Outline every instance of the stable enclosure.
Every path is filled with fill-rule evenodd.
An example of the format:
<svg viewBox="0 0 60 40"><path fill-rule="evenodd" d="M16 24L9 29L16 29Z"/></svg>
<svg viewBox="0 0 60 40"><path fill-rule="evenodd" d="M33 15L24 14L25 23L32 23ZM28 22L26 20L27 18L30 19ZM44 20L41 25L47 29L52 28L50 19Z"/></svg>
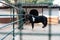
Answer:
<svg viewBox="0 0 60 40"><path fill-rule="evenodd" d="M4 0L7 1L7 5L8 7L5 6L4 7L0 7L0 40L60 40L60 24L58 23L59 22L59 15L60 13L59 13L59 8L60 8L60 6L55 6L52 4L53 0L39 0L37 1L37 0L15 0L15 1L14 0ZM28 23L28 24L25 24L23 21L24 18L22 16L23 13L22 12L23 12L22 9L24 9L24 11L26 12L25 14L32 14L36 16L43 16L43 15L46 16L48 18L48 23L47 26L45 28L42 28L43 25L39 23L36 23L34 24L34 29L32 31L31 24ZM2 3L6 5L6 3L0 2L0 3ZM13 3L13 4L10 4L10 3ZM17 22L17 25L16 22ZM20 26L20 29L19 29ZM16 11L16 10L18 10ZM19 11L17 12L17 11ZM15 3L15 4L14 3ZM23 28L23 29L22 29Z"/></svg>
<svg viewBox="0 0 60 40"><path fill-rule="evenodd" d="M25 14L30 14L30 13L38 16L42 16L42 15L46 16L48 18L48 24L50 24L49 22L49 18L51 19L51 24L58 24L59 21L59 7L58 8L53 8L51 9L51 17L49 17L49 9L48 8L43 8L43 9L41 7L37 7L37 6L35 8L32 6L32 8L29 7L29 8L23 7L24 10L26 12ZM14 12L12 11L13 9L7 8L7 9L0 9L0 15L11 15ZM12 16L1 16L0 19L1 22L0 23L8 23L11 22ZM17 19L17 16L15 16L15 20ZM16 10L15 10L15 14L17 14ZM4 20L7 20L7 21L4 21ZM2 12L3 10L4 12ZM35 10L35 11L32 11ZM34 12L36 12L34 13ZM37 8L36 8L37 7Z"/></svg>

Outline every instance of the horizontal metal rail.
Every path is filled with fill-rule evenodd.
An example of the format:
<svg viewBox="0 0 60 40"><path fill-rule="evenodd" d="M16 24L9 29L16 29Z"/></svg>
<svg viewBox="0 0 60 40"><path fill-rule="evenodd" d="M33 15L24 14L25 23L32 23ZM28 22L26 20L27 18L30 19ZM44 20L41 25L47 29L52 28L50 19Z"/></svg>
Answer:
<svg viewBox="0 0 60 40"><path fill-rule="evenodd" d="M12 15L11 14L9 15L0 15L1 16L24 16L24 14L20 14L14 15L16 14Z"/></svg>
<svg viewBox="0 0 60 40"><path fill-rule="evenodd" d="M7 35L5 35L0 39L2 40L6 38L6 37L12 33L12 36L13 35L12 31L13 32L13 30L15 30L17 27L14 29L13 29L10 31L5 34ZM20 24L21 26L24 22Z"/></svg>
<svg viewBox="0 0 60 40"><path fill-rule="evenodd" d="M14 23L15 23L24 19L23 17L22 19L9 23L1 27L0 28L1 29L13 24Z"/></svg>
<svg viewBox="0 0 60 40"><path fill-rule="evenodd" d="M46 33L24 33L23 31L22 35L30 35L41 36L39 35L44 36L48 36L50 34ZM51 34L51 36L60 36L60 33L53 33L55 34ZM0 32L0 34L7 34L9 32ZM16 35L20 35L21 32L17 32L17 33L14 34ZM13 35L13 33L10 33L10 35Z"/></svg>
<svg viewBox="0 0 60 40"><path fill-rule="evenodd" d="M4 4L8 6L10 6L18 10L20 10L20 9L12 4L8 3L5 3L0 1L0 3Z"/></svg>

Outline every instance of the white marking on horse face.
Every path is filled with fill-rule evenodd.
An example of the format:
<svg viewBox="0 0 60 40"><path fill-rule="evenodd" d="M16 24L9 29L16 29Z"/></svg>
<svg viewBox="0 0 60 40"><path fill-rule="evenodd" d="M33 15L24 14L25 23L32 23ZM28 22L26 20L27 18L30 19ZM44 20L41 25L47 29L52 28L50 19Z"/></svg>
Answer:
<svg viewBox="0 0 60 40"><path fill-rule="evenodd" d="M35 20L35 19L36 18L32 17L34 23Z"/></svg>

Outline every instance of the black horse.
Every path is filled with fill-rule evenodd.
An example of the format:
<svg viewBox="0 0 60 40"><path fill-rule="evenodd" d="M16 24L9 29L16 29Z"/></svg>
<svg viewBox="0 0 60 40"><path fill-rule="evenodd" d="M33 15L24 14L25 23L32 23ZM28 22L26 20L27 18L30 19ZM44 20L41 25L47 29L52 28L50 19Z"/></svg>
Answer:
<svg viewBox="0 0 60 40"><path fill-rule="evenodd" d="M40 23L40 21L43 25L42 29L43 27L44 29L47 25L47 17L43 16L38 16L30 15L28 14L26 18L29 20L32 26L32 30L34 27L34 23Z"/></svg>

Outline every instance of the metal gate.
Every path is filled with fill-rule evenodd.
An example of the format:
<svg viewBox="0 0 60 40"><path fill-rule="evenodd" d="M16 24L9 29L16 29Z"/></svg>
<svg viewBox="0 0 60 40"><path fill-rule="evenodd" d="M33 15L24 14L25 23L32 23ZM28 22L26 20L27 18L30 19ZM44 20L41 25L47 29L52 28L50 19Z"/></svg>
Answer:
<svg viewBox="0 0 60 40"><path fill-rule="evenodd" d="M6 5L11 6L13 9L13 15L0 15L1 16L13 16L13 17L12 21L14 22L8 23L8 24L1 27L0 28L1 29L6 27L10 25L13 25L12 31L11 29L10 31L6 33L4 32L0 32L0 34L5 34L0 40L4 40L8 35L12 35L13 37L9 40L15 40L15 36L18 35L20 35L20 40L24 40L22 38L23 35L28 35L41 36L48 36L48 40L51 40L51 36L60 36L60 34L52 34L51 31L51 24L49 24L48 33L47 34L45 33L22 33L22 30L20 30L20 32L15 33L15 29L17 28L14 27L16 22L18 22L19 26L19 27L23 27L24 22L22 20L25 18L22 18L23 13L22 15L21 11L22 13L21 9L22 7L20 3L19 6L20 7L16 7L11 4L8 3L6 4L2 2L0 2L1 3L2 3ZM51 16L51 5L53 4L49 3L49 16ZM17 15L14 15L14 9L17 9L19 11ZM14 21L14 16L18 16L18 20ZM50 18L49 21L51 20ZM51 3L51 0L50 1ZM36 3L36 2L35 1L35 3ZM40 2L40 4L41 4L41 3ZM42 4L43 4L43 3L42 2ZM33 39L32 38L32 40L33 40Z"/></svg>

